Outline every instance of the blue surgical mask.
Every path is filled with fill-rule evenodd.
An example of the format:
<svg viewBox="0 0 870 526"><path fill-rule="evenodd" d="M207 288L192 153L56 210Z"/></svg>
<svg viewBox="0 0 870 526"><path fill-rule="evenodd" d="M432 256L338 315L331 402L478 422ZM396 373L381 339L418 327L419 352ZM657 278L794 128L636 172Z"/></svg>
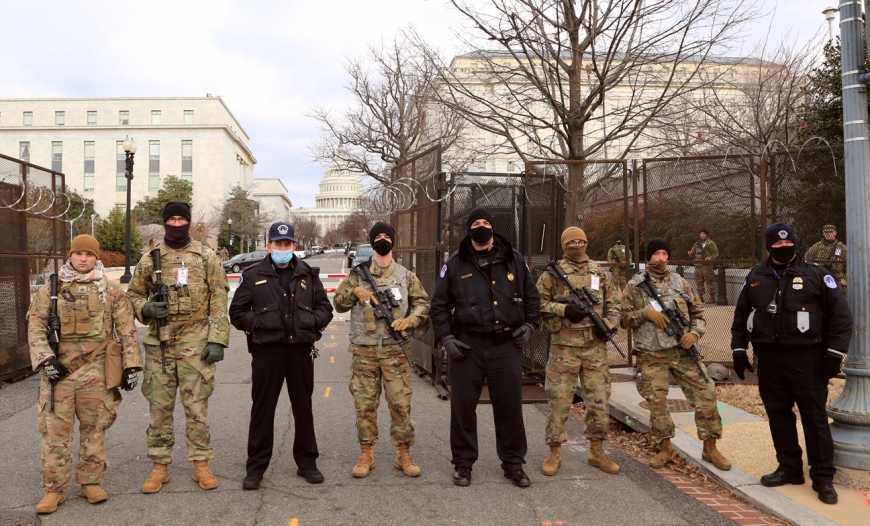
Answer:
<svg viewBox="0 0 870 526"><path fill-rule="evenodd" d="M283 251L275 250L273 249L271 255L273 262L277 264L282 266L287 264L293 259L294 253L292 250Z"/></svg>

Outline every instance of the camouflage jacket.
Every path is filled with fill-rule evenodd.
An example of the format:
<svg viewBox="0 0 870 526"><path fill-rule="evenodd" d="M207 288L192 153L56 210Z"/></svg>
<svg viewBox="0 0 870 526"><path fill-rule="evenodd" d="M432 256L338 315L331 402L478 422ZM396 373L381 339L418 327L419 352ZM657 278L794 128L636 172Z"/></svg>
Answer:
<svg viewBox="0 0 870 526"><path fill-rule="evenodd" d="M353 294L353 290L359 286L371 291L370 285L362 281L356 272L351 272L338 286L333 300L336 311L340 313L351 310L351 330L350 341L355 345L388 345L397 343L389 334L385 321L376 319L372 308L360 305L357 297ZM394 319L408 318L414 322L414 327L419 328L428 321L430 304L428 295L416 275L393 260L387 268L382 269L372 260L369 269L378 284L379 291L398 288L400 308L393 311Z"/></svg>
<svg viewBox="0 0 870 526"><path fill-rule="evenodd" d="M830 242L823 239L811 247L804 255L804 259L809 262L814 262L830 271L833 276L839 280L846 278L846 269L847 245L836 239Z"/></svg>
<svg viewBox="0 0 870 526"><path fill-rule="evenodd" d="M174 249L165 245L157 246L161 251L162 280L170 287L169 316L167 320L171 344L205 341L229 346L228 293L229 287L226 274L216 254L198 241L193 240L189 246L183 249ZM141 323L150 325L143 342L147 344L158 345L156 321L144 316L141 310L152 294L147 284L155 281L151 253L146 251L137 265L128 289L136 317ZM178 283L178 277L183 271L187 271L187 286Z"/></svg>
<svg viewBox="0 0 870 526"><path fill-rule="evenodd" d="M95 350L111 337L121 342L123 350L123 368L141 369L143 365L131 305L127 295L117 283L105 279L92 283L59 282L58 315L61 320L61 328L58 360L67 366L72 360ZM46 284L36 294L27 312L28 336L32 366L34 371L53 356L47 337L51 302L50 295L50 285Z"/></svg>
<svg viewBox="0 0 870 526"><path fill-rule="evenodd" d="M717 244L709 238L707 240L703 241L699 239L694 244L690 250L691 256L696 260L704 260L705 258L714 259L718 258L719 254Z"/></svg>
<svg viewBox="0 0 870 526"><path fill-rule="evenodd" d="M568 296L568 288L562 280L555 277L549 272L544 271L536 282L541 299L541 309L543 320L551 334L551 344L582 346L601 340L595 335L594 324L590 318L586 317L578 323L574 323L564 317L567 304L554 301L557 296ZM599 303L594 306L594 310L605 322L616 326L620 317L619 301L609 276L594 260L578 264L566 259L558 260L559 266L564 270L570 282L577 288L587 286L599 299ZM593 286L593 276L598 276L598 288Z"/></svg>
<svg viewBox="0 0 870 526"><path fill-rule="evenodd" d="M609 249L606 257L608 262L613 263L631 263L632 259L632 252L627 249L625 245L615 245Z"/></svg>
<svg viewBox="0 0 870 526"><path fill-rule="evenodd" d="M652 306L651 299L636 286L645 278L651 280L660 293L668 308L673 308L674 302L689 320L690 324L689 332L701 337L706 331L703 304L695 291L687 281L676 273L672 272L662 280L650 277L646 273L635 275L628 283L621 299L622 316L620 322L621 327L632 330L632 336L635 348L643 352L652 352L678 347L679 337L671 336L647 320L645 308ZM688 296L688 302L683 295Z"/></svg>

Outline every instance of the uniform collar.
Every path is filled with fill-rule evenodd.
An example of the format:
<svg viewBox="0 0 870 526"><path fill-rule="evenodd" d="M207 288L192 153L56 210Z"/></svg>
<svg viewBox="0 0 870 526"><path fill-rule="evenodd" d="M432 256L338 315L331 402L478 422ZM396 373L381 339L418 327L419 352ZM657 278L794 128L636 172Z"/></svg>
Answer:
<svg viewBox="0 0 870 526"><path fill-rule="evenodd" d="M370 262L369 270L372 275L376 278L387 278L392 275L396 267L395 259L392 259L389 265L386 269L382 271L381 267L374 261L373 257Z"/></svg>

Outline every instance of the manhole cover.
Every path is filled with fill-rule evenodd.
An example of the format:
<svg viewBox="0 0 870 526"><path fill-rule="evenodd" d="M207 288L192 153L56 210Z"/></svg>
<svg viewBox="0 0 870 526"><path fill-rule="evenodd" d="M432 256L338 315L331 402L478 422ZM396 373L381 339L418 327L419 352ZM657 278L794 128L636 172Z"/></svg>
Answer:
<svg viewBox="0 0 870 526"><path fill-rule="evenodd" d="M681 399L667 399L668 408L671 413L692 412L696 409L686 400ZM644 400L639 403L639 407L649 410L649 404Z"/></svg>
<svg viewBox="0 0 870 526"><path fill-rule="evenodd" d="M40 526L42 523L41 519L37 516L30 513L18 511L0 511L0 526Z"/></svg>
<svg viewBox="0 0 870 526"><path fill-rule="evenodd" d="M617 373L612 373L611 376L611 382L628 382L635 381L635 377L632 375Z"/></svg>

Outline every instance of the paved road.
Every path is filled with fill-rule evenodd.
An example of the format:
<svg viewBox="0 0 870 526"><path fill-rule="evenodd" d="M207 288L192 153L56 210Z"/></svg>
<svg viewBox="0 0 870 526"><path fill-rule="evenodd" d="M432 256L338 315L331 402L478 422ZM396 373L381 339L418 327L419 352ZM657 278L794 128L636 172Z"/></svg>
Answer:
<svg viewBox="0 0 870 526"><path fill-rule="evenodd" d="M104 486L111 496L105 504L91 505L79 496L75 482L68 491L69 499L45 524L86 524L90 526L128 524L295 524L357 524L368 521L383 524L561 524L637 524L658 525L691 524L733 524L619 451L610 451L624 472L615 477L585 465L587 442L581 438L568 444L561 474L547 478L538 471L547 451L543 441L544 407L523 406L529 445L527 470L533 482L529 489L514 488L502 475L495 450L491 405L478 408L482 452L470 488L452 486L448 427L450 402L440 400L426 378L413 378L414 393L413 414L417 430L417 444L411 450L424 475L411 480L392 467L393 449L388 440L389 415L383 403L379 413L383 440L375 448L377 469L366 479L353 479L349 473L357 458L352 397L347 389L350 355L346 352L348 322L336 321L327 329L319 345L321 356L317 361L314 406L316 429L321 456L318 463L327 480L321 485L309 485L296 476L292 455L293 424L290 403L284 398L278 406L275 454L260 491L242 492L250 405L250 360L242 333L233 331L226 360L218 364L217 386L209 407L215 458L211 465L222 486L207 493L191 480L191 465L186 461L183 435L184 417L179 403L176 412L176 458L170 469L173 479L159 495L144 495L138 490L151 469L145 457L145 431L148 421L146 402L138 390L126 395L115 424L107 433L110 465ZM31 378L0 390L0 467L0 509L32 510L42 494L39 487L39 438L35 424L36 379ZM307 260L330 273L341 258L328 255ZM572 438L582 437L582 424L572 420L568 428Z"/></svg>

